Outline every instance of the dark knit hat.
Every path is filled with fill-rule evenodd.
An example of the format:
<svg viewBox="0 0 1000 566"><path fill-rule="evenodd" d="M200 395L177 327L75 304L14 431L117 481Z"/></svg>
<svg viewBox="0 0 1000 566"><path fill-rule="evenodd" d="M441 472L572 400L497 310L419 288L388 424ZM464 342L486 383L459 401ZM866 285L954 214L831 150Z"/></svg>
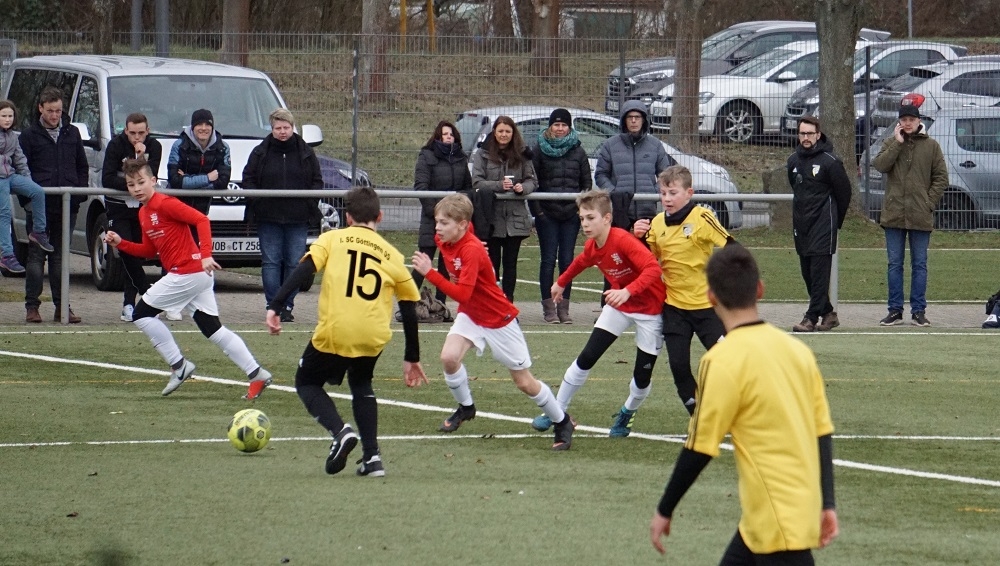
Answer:
<svg viewBox="0 0 1000 566"><path fill-rule="evenodd" d="M193 127L206 122L209 125L214 127L214 118L210 110L204 109L200 109L193 112L191 119L191 126Z"/></svg>
<svg viewBox="0 0 1000 566"><path fill-rule="evenodd" d="M902 104L899 109L898 116L901 118L905 116L910 116L920 118L919 108L912 104Z"/></svg>
<svg viewBox="0 0 1000 566"><path fill-rule="evenodd" d="M558 108L553 110L549 118L549 126L550 126L557 122L561 122L572 128L572 118L570 112L564 108Z"/></svg>

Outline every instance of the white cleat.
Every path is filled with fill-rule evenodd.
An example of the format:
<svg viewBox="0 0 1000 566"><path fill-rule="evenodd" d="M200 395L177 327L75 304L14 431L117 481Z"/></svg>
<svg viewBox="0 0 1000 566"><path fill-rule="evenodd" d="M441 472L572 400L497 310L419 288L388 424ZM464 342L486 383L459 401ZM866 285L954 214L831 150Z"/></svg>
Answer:
<svg viewBox="0 0 1000 566"><path fill-rule="evenodd" d="M170 394L175 390L187 379L194 373L196 365L186 359L185 360L181 368L172 372L167 385L162 391L162 395L166 396Z"/></svg>

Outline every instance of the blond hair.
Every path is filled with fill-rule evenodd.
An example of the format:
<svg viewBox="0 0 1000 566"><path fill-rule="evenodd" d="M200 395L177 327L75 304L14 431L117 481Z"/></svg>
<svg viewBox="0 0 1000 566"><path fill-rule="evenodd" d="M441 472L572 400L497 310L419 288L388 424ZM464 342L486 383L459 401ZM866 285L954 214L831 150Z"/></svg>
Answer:
<svg viewBox="0 0 1000 566"><path fill-rule="evenodd" d="M612 214L613 208L609 193L606 190L594 189L579 194L576 198L576 202L578 209L585 208L595 210L602 216Z"/></svg>
<svg viewBox="0 0 1000 566"><path fill-rule="evenodd" d="M295 124L294 119L292 113L288 109L284 108L279 108L271 112L269 116L269 122L272 127L275 121L283 121L288 123L294 126Z"/></svg>
<svg viewBox="0 0 1000 566"><path fill-rule="evenodd" d="M674 183L680 183L683 189L688 189L693 188L692 175L689 169L680 165L674 165L667 168L658 175L657 179L660 185L666 187Z"/></svg>
<svg viewBox="0 0 1000 566"><path fill-rule="evenodd" d="M466 195L459 193L455 193L446 196L439 201L435 207L434 212L435 216L440 215L457 222L466 221L471 221L473 210L473 206L471 201Z"/></svg>

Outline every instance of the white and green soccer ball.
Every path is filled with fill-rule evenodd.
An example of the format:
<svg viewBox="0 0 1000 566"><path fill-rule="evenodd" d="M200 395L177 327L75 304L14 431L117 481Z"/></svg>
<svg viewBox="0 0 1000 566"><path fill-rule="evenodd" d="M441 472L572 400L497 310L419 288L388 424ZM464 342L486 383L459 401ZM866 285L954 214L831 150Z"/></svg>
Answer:
<svg viewBox="0 0 1000 566"><path fill-rule="evenodd" d="M228 427L228 437L233 446L239 451L250 453L263 449L268 443L271 433L271 423L268 417L258 409L244 409L234 415Z"/></svg>

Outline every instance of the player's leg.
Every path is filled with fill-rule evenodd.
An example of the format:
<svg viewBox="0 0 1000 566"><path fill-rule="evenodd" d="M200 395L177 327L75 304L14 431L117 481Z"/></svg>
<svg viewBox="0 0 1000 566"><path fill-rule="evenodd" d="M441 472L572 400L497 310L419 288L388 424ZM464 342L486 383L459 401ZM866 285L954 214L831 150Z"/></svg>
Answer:
<svg viewBox="0 0 1000 566"><path fill-rule="evenodd" d="M156 283L134 306L132 323L148 337L154 348L173 370L162 393L165 397L178 388L184 381L192 375L195 369L195 365L183 356L169 329L157 316L161 309L148 305L145 300L157 301L159 289Z"/></svg>
<svg viewBox="0 0 1000 566"><path fill-rule="evenodd" d="M308 412L333 438L329 454L325 463L325 469L328 474L336 474L344 469L349 454L358 444L358 436L350 425L344 422L332 399L323 388L325 382L340 386L352 360L338 355L318 351L310 342L306 347L299 362L295 377L296 392Z"/></svg>
<svg viewBox="0 0 1000 566"><path fill-rule="evenodd" d="M696 383L691 368L690 352L694 329L685 311L669 305L664 305L663 336L668 356L669 365L677 389L677 393L689 414L694 413Z"/></svg>
<svg viewBox="0 0 1000 566"><path fill-rule="evenodd" d="M703 346L708 350L723 339L725 335L725 326L712 308L693 311L689 311L689 315L693 322L694 329Z"/></svg>
<svg viewBox="0 0 1000 566"><path fill-rule="evenodd" d="M468 373L462 361L469 349L475 346L480 355L485 345L485 341L482 335L482 328L472 322L466 314L460 313L456 318L443 346L440 356L444 371L445 380L453 397L459 405L458 409L440 425L440 430L444 432L452 432L458 429L462 422L475 419L476 411L468 381Z"/></svg>
<svg viewBox="0 0 1000 566"><path fill-rule="evenodd" d="M360 435L363 452L362 460L357 470L357 475L379 477L386 475L381 459L377 436L378 432L378 411L376 398L372 385L374 368L379 356L354 358L347 372L348 382L352 395L352 409L355 421Z"/></svg>
<svg viewBox="0 0 1000 566"><path fill-rule="evenodd" d="M629 316L636 322L636 356L632 379L629 385L629 395L617 414L609 432L610 437L626 437L630 434L636 413L651 391L651 377L656 360L663 343L662 338L662 317L658 315L646 315L637 314Z"/></svg>

